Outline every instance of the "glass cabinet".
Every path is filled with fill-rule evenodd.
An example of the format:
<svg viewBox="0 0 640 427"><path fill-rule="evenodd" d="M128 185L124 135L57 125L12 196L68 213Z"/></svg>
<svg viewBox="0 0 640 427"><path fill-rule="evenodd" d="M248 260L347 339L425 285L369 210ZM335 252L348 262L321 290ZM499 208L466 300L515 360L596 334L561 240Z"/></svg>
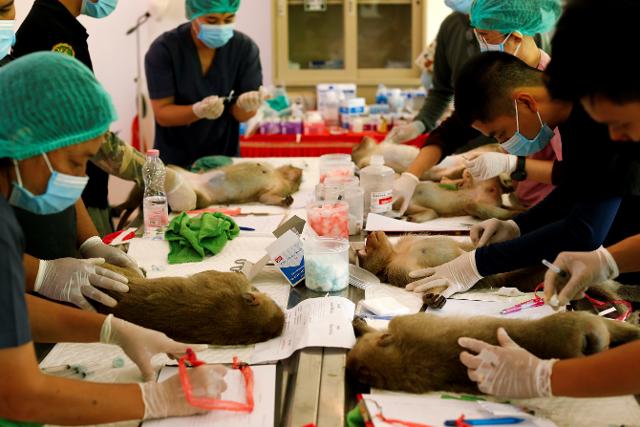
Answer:
<svg viewBox="0 0 640 427"><path fill-rule="evenodd" d="M354 82L361 85L374 85L378 83L411 85L419 83L419 72L412 62L423 47L425 36L425 0L275 0L276 80L289 85L313 85L321 81L342 82Z"/></svg>

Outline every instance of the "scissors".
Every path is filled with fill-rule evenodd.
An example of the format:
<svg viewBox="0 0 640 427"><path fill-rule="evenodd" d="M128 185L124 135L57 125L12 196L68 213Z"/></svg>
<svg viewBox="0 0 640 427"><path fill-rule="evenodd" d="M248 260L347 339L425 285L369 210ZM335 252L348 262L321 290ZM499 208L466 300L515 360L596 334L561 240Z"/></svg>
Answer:
<svg viewBox="0 0 640 427"><path fill-rule="evenodd" d="M236 259L234 262L234 266L230 267L230 271L235 272L243 272L243 270L248 260L244 259Z"/></svg>

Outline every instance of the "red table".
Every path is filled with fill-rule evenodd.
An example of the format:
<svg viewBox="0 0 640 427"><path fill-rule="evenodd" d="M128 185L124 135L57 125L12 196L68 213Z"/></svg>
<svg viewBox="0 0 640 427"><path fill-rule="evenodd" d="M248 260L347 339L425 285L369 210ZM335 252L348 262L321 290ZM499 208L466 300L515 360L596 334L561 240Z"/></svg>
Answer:
<svg viewBox="0 0 640 427"><path fill-rule="evenodd" d="M354 133L315 135L254 135L247 138L241 136L240 143L241 157L316 157L324 154L339 153L350 154L353 148L366 136L372 137L379 142L384 139L385 134L374 132L365 132L363 133ZM406 144L422 147L426 135L422 136Z"/></svg>

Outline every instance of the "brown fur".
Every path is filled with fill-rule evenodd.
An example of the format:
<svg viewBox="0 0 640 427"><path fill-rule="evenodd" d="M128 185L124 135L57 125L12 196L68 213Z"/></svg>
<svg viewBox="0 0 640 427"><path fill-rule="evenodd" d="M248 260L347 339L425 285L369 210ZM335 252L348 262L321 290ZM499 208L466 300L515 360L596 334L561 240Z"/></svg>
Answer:
<svg viewBox="0 0 640 427"><path fill-rule="evenodd" d="M479 393L476 385L468 379L466 369L459 359L459 354L463 349L456 343L459 337L466 336L497 344L496 333L498 327L504 327L514 341L537 356L543 358L570 358L593 354L624 343L640 338L640 328L632 325L581 312L566 312L535 320L502 319L487 317L474 317L472 322L466 317L444 317L423 313L395 318L390 322L388 331L375 331L369 328L360 320L353 321L356 331L362 335L348 355L347 370L361 382L379 388L417 393L443 390L457 392Z"/></svg>
<svg viewBox="0 0 640 427"><path fill-rule="evenodd" d="M106 267L128 277L130 290L126 293L103 290L119 302L115 308L99 306L98 311L104 313L111 313L118 317L138 325L163 332L175 340L191 343L202 343L214 345L244 345L265 341L281 335L284 325L284 313L270 297L254 288L242 273L223 273L215 271L208 271L196 274L187 278L175 277L148 279L142 277L132 270L107 265Z"/></svg>

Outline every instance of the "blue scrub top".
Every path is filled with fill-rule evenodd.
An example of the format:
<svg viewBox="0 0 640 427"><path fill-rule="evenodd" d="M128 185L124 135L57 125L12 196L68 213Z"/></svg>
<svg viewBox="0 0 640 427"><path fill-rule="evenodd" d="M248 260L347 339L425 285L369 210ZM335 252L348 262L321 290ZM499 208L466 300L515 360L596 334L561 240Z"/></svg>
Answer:
<svg viewBox="0 0 640 427"><path fill-rule="evenodd" d="M28 318L28 313L25 300L25 278L22 259L25 244L22 231L15 217L12 209L4 197L0 196L0 252L3 256L0 256L0 349L14 348L25 344L31 341L31 335Z"/></svg>
<svg viewBox="0 0 640 427"><path fill-rule="evenodd" d="M146 55L145 62L146 74L150 96L154 100L173 97L176 105L191 105L209 96L215 95L225 97L234 89L234 96L251 91L258 90L262 83L262 72L258 47L247 35L236 31L230 41L222 47L217 49L212 65L206 75L202 75L202 69L195 44L191 35L191 23L189 22L163 34L154 41ZM188 167L199 158L210 155L220 155L235 156L239 155L239 124L229 111L231 107L227 106L222 116L216 120L203 119L186 126L164 127L156 123L155 147L160 150L160 156L165 163Z"/></svg>

